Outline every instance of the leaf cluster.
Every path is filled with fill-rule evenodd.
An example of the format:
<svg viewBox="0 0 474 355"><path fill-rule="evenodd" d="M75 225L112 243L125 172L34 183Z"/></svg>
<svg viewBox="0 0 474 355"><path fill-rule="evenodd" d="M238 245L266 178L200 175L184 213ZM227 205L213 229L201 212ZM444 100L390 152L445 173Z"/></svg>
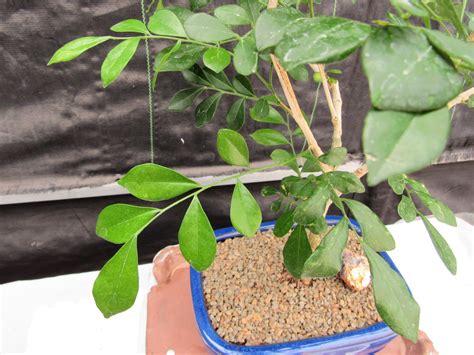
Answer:
<svg viewBox="0 0 474 355"><path fill-rule="evenodd" d="M407 223L420 215L438 254L451 273L456 273L456 260L447 242L416 206L422 203L439 221L452 225L456 223L452 211L429 193L424 185L406 175L431 164L444 150L451 127L450 101L472 82L471 72L474 68L473 15L466 10L465 1L460 4L449 0L390 0L394 11L388 11L385 19L368 24L344 18L317 14L319 1L281 1L277 9L266 9L266 1L240 0L210 10L211 0L190 0L189 7L165 6L161 0L147 23L134 19L125 20L111 27L114 33L128 33L134 36L88 36L71 41L56 51L48 64L70 61L103 42L119 42L108 53L102 64L101 75L104 88L113 83L136 54L141 42L152 40L163 40L168 44L155 55L153 66L153 88L159 88L159 74L169 72L181 72L188 86L174 94L168 105L170 111L183 112L194 106L194 125L202 127L215 119L224 95L235 98L225 113L225 125L216 134L217 153L224 162L242 168L243 172L209 185L203 186L174 170L155 164L144 164L134 167L118 183L140 200L159 202L175 199L162 209L119 204L106 207L99 216L96 232L100 237L123 246L103 268L94 286L94 296L99 309L107 317L127 309L133 304L138 288L137 255L137 239L141 231L161 215L182 202L191 201L179 228L178 239L183 256L199 272L212 265L216 252L216 243L211 224L199 199L199 194L219 183L235 180L230 209L230 222L244 236L253 237L263 220L260 208L250 190L240 181L244 175L267 169L287 167L295 174L284 178L278 188L266 185L260 194L272 198L271 211L279 213L274 230L275 237L288 236L283 252L285 267L295 278L330 277L339 273L351 223L348 214L356 219L362 230L359 240L370 263L377 309L384 320L394 331L416 341L419 316L419 308L399 274L392 270L378 253L395 248L394 239L377 215L360 201L339 195L364 192L364 186L355 174L336 169L347 160L347 148L335 146L322 156L316 156L307 149L302 130L290 120L292 112L273 85L275 68L271 59L274 55L295 81L310 81L308 69L312 64L333 64L345 59L360 49L362 66L369 85L371 108L365 119L362 140L369 171L367 182L372 186L387 179L394 192L402 196L397 211ZM248 142L268 147L272 165L252 169ZM336 226L329 229L325 217L328 204L334 204L344 216ZM239 132L250 118L259 127L246 138ZM324 235L321 244L313 251L308 240L308 232ZM329 68L329 85L335 85L340 69ZM311 76L318 88L323 79L319 71ZM310 127L316 115L314 110L311 114L302 113Z"/></svg>

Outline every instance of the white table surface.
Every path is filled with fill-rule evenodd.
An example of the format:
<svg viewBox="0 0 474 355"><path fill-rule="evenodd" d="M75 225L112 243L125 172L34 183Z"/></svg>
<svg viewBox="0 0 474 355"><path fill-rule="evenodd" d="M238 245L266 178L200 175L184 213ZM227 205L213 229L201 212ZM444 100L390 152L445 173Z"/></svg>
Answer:
<svg viewBox="0 0 474 355"><path fill-rule="evenodd" d="M146 297L152 281L151 264L139 266L140 278L140 288L136 303L132 309L105 320L94 304L91 291L93 282L98 272L75 274L29 281L21 281L0 285L0 354L22 353L35 354L130 354L145 353ZM474 238L473 227L462 220L458 220L458 229L430 220L447 239L458 259L458 273L456 277L451 276L439 259L420 219L409 224L399 223L389 226L397 242L397 249L389 253L405 278L422 309L420 326L430 337L441 354L459 354L474 353L470 340L474 338L473 313L474 285Z"/></svg>
<svg viewBox="0 0 474 355"><path fill-rule="evenodd" d="M137 354L145 352L146 311L146 299L151 282L152 264L139 265L140 286L135 305L127 311L106 320L97 308L92 296L92 286L98 272L89 272L28 281L19 281L0 286L0 354L14 354L18 353L35 354L69 354Z"/></svg>

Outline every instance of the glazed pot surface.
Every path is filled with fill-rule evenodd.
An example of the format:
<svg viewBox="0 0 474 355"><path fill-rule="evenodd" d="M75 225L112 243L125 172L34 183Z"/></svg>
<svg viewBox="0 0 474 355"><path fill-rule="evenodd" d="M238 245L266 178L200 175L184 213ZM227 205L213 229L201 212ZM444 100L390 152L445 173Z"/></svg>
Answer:
<svg viewBox="0 0 474 355"><path fill-rule="evenodd" d="M333 335L288 342L255 346L246 346L229 343L218 335L211 324L205 302L201 273L190 267L190 279L193 304L197 325L203 340L212 352L221 354L232 353L257 353L314 354L320 353L343 354L351 353L356 354L370 354L379 351L391 340L397 336L383 321L368 327ZM218 241L242 236L233 228L215 229L215 235ZM328 225L336 225L342 217L338 216L326 216ZM379 253L395 271L399 272L388 255L384 252ZM262 223L260 231L273 229L275 221ZM350 221L358 233L361 233L358 223L351 219Z"/></svg>

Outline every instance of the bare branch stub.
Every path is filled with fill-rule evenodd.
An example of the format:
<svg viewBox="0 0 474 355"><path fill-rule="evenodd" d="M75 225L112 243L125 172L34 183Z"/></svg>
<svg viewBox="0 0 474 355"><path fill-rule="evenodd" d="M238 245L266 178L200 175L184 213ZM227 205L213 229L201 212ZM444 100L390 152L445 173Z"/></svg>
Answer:
<svg viewBox="0 0 474 355"><path fill-rule="evenodd" d="M450 109L456 105L458 104L467 102L472 95L474 95L474 87L471 88L463 92L456 97L452 100L448 102L448 108Z"/></svg>

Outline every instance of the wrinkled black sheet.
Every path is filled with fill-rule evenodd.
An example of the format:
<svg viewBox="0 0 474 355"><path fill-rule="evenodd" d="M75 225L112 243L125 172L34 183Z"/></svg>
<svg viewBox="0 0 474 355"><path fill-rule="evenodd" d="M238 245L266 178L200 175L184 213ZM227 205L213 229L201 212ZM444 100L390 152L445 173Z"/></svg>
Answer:
<svg viewBox="0 0 474 355"><path fill-rule="evenodd" d="M137 57L133 59L118 81L105 90L100 86L100 65L111 44L101 45L72 62L45 66L53 52L63 44L77 37L96 34L110 34L109 27L125 18L140 18L139 2L135 0L106 1L20 0L7 0L0 3L0 195L26 193L106 184L112 182L121 174L136 164L149 161L149 139L144 49L142 44ZM215 170L231 170L215 154L215 136L218 128L223 126L225 110L221 108L213 123L202 129L194 128L192 112L172 113L165 109L172 94L186 85L179 73L169 73L160 76L155 97L155 148L157 161L164 165L181 168L193 175L206 175ZM344 143L352 153L360 153L360 139L363 119L369 107L368 88L356 55L336 66L344 71L341 80L344 114ZM448 161L471 160L474 129L471 112L458 108L448 149L455 154ZM349 1L339 3L338 14L362 21L383 17L389 1L360 0L354 5ZM323 95L322 95L314 129L322 146L326 148L330 144L331 126ZM302 104L309 112L314 96L314 84L308 83L296 88ZM266 159L270 150L250 143L253 161ZM250 132L261 126L248 119L245 131ZM323 2L325 14L331 12L332 2ZM221 107L231 104L233 100L226 98ZM154 43L153 53L159 48Z"/></svg>
<svg viewBox="0 0 474 355"><path fill-rule="evenodd" d="M88 186L99 186L112 182L134 165L149 160L149 140L144 51L142 46L118 81L106 90L102 89L100 81L100 65L110 45L106 44L72 62L46 67L47 60L59 46L78 36L110 33L107 28L125 18L140 18L139 2L134 0L69 1L59 0L3 0L0 4L0 196L42 192ZM103 207L114 202L135 202L131 196L110 197L0 206L0 282L98 269L116 248L94 235L96 216ZM155 99L155 150L158 163L178 168L195 176L230 171L215 154L215 135L218 128L224 125L224 109L220 109L213 123L200 130L193 127L192 112L172 113L165 109L172 94L186 85L180 74L173 73L160 76ZM457 212L474 212L472 178L474 174L473 152L474 130L472 113L461 107L456 110L450 142L442 161L451 162L426 169L418 175ZM361 152L360 139L363 119L369 107L368 89L356 55L335 66L345 71L341 78L344 115L344 143L354 155ZM141 262L148 261L161 247L176 242L176 233L183 210L183 206L166 215L144 233L140 239ZM231 191L229 187L222 187L205 194L204 205L214 226L221 227L229 225L228 206ZM359 0L355 6L349 1L339 3L338 14L363 21L383 17L389 1ZM395 197L383 183L358 196L378 211L387 223L396 220ZM331 128L323 94L314 128L323 149L330 145ZM309 83L297 89L303 107L310 110L315 88ZM270 150L250 144L253 161L265 160ZM252 132L258 126L248 119L244 132ZM323 2L324 12L331 13L331 2ZM256 193L261 184L253 184L250 188ZM261 201L262 207L268 207L269 200ZM159 47L153 43L152 49L155 54ZM274 218L267 211L264 219ZM233 101L226 99L223 104L228 106Z"/></svg>
<svg viewBox="0 0 474 355"><path fill-rule="evenodd" d="M100 210L111 203L139 203L132 196L114 196L112 197L38 203L23 205L0 206L1 241L0 246L0 284L20 279L27 279L99 269L118 247L95 236L95 221ZM413 176L424 181L433 194L439 197L457 212L474 212L474 187L471 180L474 175L474 161L465 163L445 164L429 168ZM142 233L139 239L139 250L140 262L150 262L157 251L167 245L177 243L177 233L186 205L181 205L171 210L156 221ZM392 223L398 220L396 209L399 197L393 194L385 182L374 188L370 188L366 193L352 196L372 207L386 223ZM228 214L232 189L231 185L210 190L201 196L201 200L214 228L226 227L230 225ZM268 211L271 198L261 198L259 192L264 183L247 185L252 193L256 196L262 208L264 220L272 220L276 215ZM427 238L427 234L408 237ZM330 213L337 212L331 208Z"/></svg>

